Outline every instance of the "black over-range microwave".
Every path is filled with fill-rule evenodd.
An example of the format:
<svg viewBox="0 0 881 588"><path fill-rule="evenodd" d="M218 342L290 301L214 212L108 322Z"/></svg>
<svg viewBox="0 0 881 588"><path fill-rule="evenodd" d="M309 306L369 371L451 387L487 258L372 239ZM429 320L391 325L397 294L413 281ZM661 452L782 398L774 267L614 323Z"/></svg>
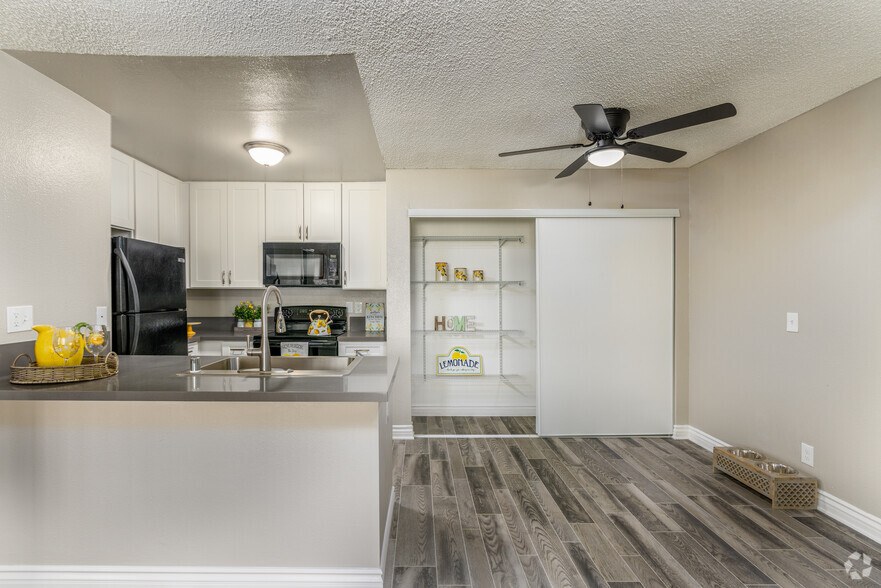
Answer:
<svg viewBox="0 0 881 588"><path fill-rule="evenodd" d="M328 287L341 287L341 243L271 242L265 242L263 246L263 284L281 286Z"/></svg>

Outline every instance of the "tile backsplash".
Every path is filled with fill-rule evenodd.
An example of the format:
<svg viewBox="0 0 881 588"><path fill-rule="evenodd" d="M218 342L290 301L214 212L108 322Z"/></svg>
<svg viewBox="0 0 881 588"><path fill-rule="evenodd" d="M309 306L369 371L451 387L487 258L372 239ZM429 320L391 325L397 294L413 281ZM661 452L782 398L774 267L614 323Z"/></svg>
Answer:
<svg viewBox="0 0 881 588"><path fill-rule="evenodd" d="M208 317L231 317L235 305L244 300L249 300L258 305L262 299L264 289L220 289L188 289L187 294L187 312L189 316ZM283 305L295 305L324 304L330 306L345 306L346 301L357 302L385 302L387 293L383 290L348 290L325 288L281 288ZM272 296L271 308L275 307L275 300Z"/></svg>

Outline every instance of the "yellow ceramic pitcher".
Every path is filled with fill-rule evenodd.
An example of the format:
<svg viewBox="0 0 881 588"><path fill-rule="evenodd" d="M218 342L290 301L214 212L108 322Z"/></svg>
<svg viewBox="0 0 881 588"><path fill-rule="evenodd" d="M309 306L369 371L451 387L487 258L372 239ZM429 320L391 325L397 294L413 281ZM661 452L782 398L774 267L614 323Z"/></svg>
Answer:
<svg viewBox="0 0 881 588"><path fill-rule="evenodd" d="M53 337L54 327L47 325L39 325L32 328L39 334L35 344L35 358L39 367L53 367L65 365L64 359L54 352L53 345ZM84 350L84 343L82 335L79 335L81 344L78 352L69 359L68 366L79 366L82 361Z"/></svg>

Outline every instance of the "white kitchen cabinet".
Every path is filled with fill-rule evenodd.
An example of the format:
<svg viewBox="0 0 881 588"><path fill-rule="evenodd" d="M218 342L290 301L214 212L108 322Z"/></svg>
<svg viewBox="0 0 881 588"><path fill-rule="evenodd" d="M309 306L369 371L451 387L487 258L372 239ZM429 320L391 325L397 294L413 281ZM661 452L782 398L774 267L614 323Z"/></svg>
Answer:
<svg viewBox="0 0 881 588"><path fill-rule="evenodd" d="M351 357L360 356L386 356L386 342L340 342L338 345L338 352L339 356L347 356Z"/></svg>
<svg viewBox="0 0 881 588"><path fill-rule="evenodd" d="M329 182L325 183L304 183L304 229L303 240L309 242L341 242L342 230L341 193L342 187L341 183Z"/></svg>
<svg viewBox="0 0 881 588"><path fill-rule="evenodd" d="M292 182L270 182L265 185L266 238L267 242L290 242L303 241L304 227L304 207L303 184Z"/></svg>
<svg viewBox="0 0 881 588"><path fill-rule="evenodd" d="M263 288L262 248L265 237L265 184L256 182L241 182L239 183L230 183L228 188L227 241L228 254L227 271L227 284L233 286Z"/></svg>
<svg viewBox="0 0 881 588"><path fill-rule="evenodd" d="M134 159L115 149L111 149L111 199L110 222L113 227L128 229L135 229L134 175Z"/></svg>
<svg viewBox="0 0 881 588"><path fill-rule="evenodd" d="M182 182L162 172L158 172L157 212L158 242L167 245L179 247L186 247L186 227L184 211L182 204Z"/></svg>
<svg viewBox="0 0 881 588"><path fill-rule="evenodd" d="M227 196L228 184L224 182L194 182L189 185L190 231L190 287L221 287L227 285L227 221L228 209Z"/></svg>
<svg viewBox="0 0 881 588"><path fill-rule="evenodd" d="M190 247L190 286L195 288L204 287L241 287L262 288L262 245L265 239L265 191L263 183L194 182L189 185Z"/></svg>
<svg viewBox="0 0 881 588"><path fill-rule="evenodd" d="M340 242L342 230L341 203L342 184L338 183L315 183L271 182L265 184L266 196L266 241L273 242Z"/></svg>
<svg viewBox="0 0 881 588"><path fill-rule="evenodd" d="M368 289L385 290L387 286L386 273L386 188L384 182L371 182L367 183L343 183L342 210L343 282L343 289Z"/></svg>
<svg viewBox="0 0 881 588"><path fill-rule="evenodd" d="M158 209L159 171L135 159L135 191L135 238L153 242L159 242Z"/></svg>

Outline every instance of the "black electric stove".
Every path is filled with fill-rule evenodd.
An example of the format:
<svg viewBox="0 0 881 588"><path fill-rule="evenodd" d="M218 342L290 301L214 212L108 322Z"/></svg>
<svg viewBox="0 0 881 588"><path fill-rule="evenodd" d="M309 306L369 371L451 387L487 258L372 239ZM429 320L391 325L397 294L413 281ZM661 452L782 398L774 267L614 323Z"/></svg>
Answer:
<svg viewBox="0 0 881 588"><path fill-rule="evenodd" d="M281 347L284 342L307 344L309 356L338 356L338 343L337 338L347 332L347 313L345 307L314 305L306 306L285 306L276 308L276 313L272 323L272 329L269 335L270 355L281 355ZM306 333L311 322L310 313L318 309L325 310L330 314L330 335L324 336L311 336ZM277 323L278 312L282 312L285 321L286 333L274 333L274 327ZM259 341L255 341L255 345L259 345Z"/></svg>

